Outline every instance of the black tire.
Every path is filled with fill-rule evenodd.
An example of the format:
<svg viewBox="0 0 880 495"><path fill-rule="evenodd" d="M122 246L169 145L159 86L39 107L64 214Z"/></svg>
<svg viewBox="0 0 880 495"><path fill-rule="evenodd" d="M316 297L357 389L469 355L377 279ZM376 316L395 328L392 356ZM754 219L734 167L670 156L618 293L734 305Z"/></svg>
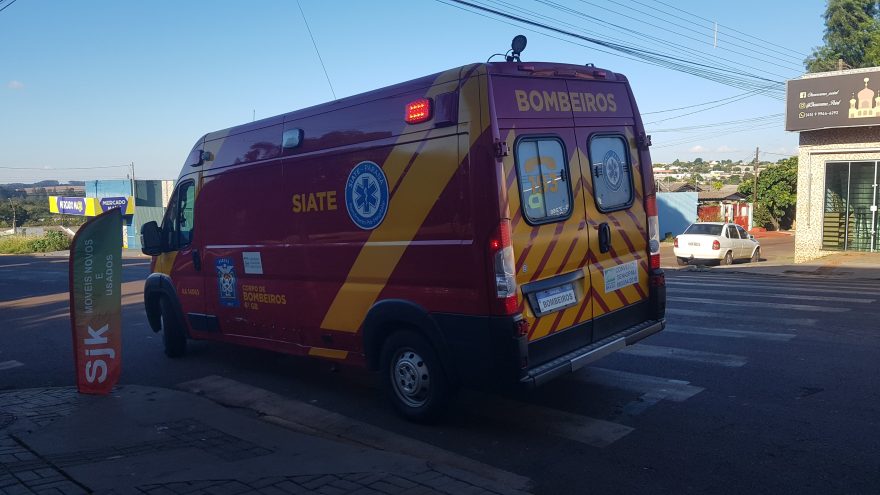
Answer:
<svg viewBox="0 0 880 495"><path fill-rule="evenodd" d="M760 261L760 247L757 247L751 257L751 261L752 263L756 263Z"/></svg>
<svg viewBox="0 0 880 495"><path fill-rule="evenodd" d="M732 253L732 252L728 251L725 256L721 261L720 264L725 265L732 265L734 260Z"/></svg>
<svg viewBox="0 0 880 495"><path fill-rule="evenodd" d="M683 257L676 257L676 259L678 266L684 266L688 265L688 259Z"/></svg>
<svg viewBox="0 0 880 495"><path fill-rule="evenodd" d="M383 344L381 356L381 372L383 388L397 411L406 419L417 422L427 422L435 420L442 416L448 406L454 390L442 366L436 351L430 343L421 335L413 331L398 331L391 335Z"/></svg>
<svg viewBox="0 0 880 495"><path fill-rule="evenodd" d="M160 303L164 351L166 355L171 358L183 357L186 353L187 343L186 333L170 302L166 297L161 297Z"/></svg>

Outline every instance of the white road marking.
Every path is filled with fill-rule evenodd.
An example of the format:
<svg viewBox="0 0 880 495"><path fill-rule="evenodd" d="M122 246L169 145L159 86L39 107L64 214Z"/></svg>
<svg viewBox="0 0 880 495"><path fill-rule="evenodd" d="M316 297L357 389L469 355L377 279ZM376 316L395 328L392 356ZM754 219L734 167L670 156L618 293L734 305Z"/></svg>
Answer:
<svg viewBox="0 0 880 495"><path fill-rule="evenodd" d="M840 297L809 295L799 295L775 293L764 293L747 291L743 288L730 289L726 290L715 290L700 288L677 288L673 289L676 293L695 293L717 295L733 297L750 297L798 300L859 303L866 304L875 302L877 299L866 299L847 297Z"/></svg>
<svg viewBox="0 0 880 495"><path fill-rule="evenodd" d="M877 289L877 283L869 280L835 280L827 276L817 275L811 278L805 277L788 276L766 277L758 277L750 275L737 276L725 275L673 275L666 280L683 280L709 282L738 283L755 284L775 284L785 287L791 287L797 285L802 285L837 288L872 289Z"/></svg>
<svg viewBox="0 0 880 495"><path fill-rule="evenodd" d="M796 318L774 317L751 314L737 314L734 320L743 321L757 321L763 324L770 323L776 323L781 325L796 326L814 326L819 320L811 318ZM697 317L716 318L719 316L719 312L713 312L687 309L677 308L667 308L665 312L669 315L675 315Z"/></svg>
<svg viewBox="0 0 880 495"><path fill-rule="evenodd" d="M729 367L740 367L745 365L749 360L744 356L724 354L669 347L644 344L635 344L618 351L619 353L644 357L656 357L691 362Z"/></svg>
<svg viewBox="0 0 880 495"><path fill-rule="evenodd" d="M7 370L23 366L25 365L19 361L11 360L9 361L0 362L0 371Z"/></svg>
<svg viewBox="0 0 880 495"><path fill-rule="evenodd" d="M831 289L827 287L823 288L815 287L800 287L792 285L771 284L739 282L721 283L701 282L703 281L695 282L669 279L668 277L667 282L667 286L684 286L713 287L733 289L743 288L750 289L775 290L790 292L833 293L838 293L841 291L835 288ZM880 291L858 291L853 295L862 296L880 296ZM876 286L871 288L876 289Z"/></svg>
<svg viewBox="0 0 880 495"><path fill-rule="evenodd" d="M757 307L777 309L818 312L838 313L850 311L850 308L820 306L780 303L775 303L759 301L747 301L739 300L735 301L685 297L667 297L668 301L695 303L710 306L736 306L744 309Z"/></svg>
<svg viewBox="0 0 880 495"><path fill-rule="evenodd" d="M703 391L704 387L690 386L690 382L634 373L595 367L587 367L583 371L573 374L570 379L594 384L611 388L615 388L643 393L651 392L657 397L677 402L681 402Z"/></svg>
<svg viewBox="0 0 880 495"><path fill-rule="evenodd" d="M0 265L0 268L7 268L24 266L28 266L34 263L20 263L12 264Z"/></svg>
<svg viewBox="0 0 880 495"><path fill-rule="evenodd" d="M752 331L728 329L708 327L699 327L670 324L664 330L664 332L678 333L733 338L745 338L772 341L789 341L796 337L796 334Z"/></svg>
<svg viewBox="0 0 880 495"><path fill-rule="evenodd" d="M479 416L487 418L493 421L511 424L519 428L543 432L595 447L602 448L611 444L633 431L633 428L621 424L593 418L560 410L502 398L495 396L485 397L477 401L468 401L468 410Z"/></svg>

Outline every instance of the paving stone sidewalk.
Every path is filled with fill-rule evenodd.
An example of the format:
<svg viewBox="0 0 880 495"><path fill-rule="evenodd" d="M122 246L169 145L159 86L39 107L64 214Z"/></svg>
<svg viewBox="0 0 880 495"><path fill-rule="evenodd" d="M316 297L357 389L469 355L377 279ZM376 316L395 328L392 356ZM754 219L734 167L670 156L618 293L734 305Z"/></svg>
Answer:
<svg viewBox="0 0 880 495"><path fill-rule="evenodd" d="M86 493L185 494L368 494L521 494L525 492L496 484L472 473L399 454L375 450L293 432L190 394L170 390L129 385L120 387L109 397L81 396L72 387L0 391L0 494L82 494Z"/></svg>

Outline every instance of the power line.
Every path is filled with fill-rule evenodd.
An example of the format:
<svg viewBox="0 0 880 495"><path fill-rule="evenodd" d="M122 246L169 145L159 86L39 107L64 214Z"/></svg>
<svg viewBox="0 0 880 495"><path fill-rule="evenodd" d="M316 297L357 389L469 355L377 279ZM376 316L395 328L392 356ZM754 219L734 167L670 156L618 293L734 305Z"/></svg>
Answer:
<svg viewBox="0 0 880 495"><path fill-rule="evenodd" d="M806 56L796 51L789 48L749 34L721 24L717 24L721 27L724 27L732 31L749 37L770 45L772 45L802 56ZM661 0L653 0L657 3L659 3L677 11L684 13L691 16L711 23L716 22L692 13L669 4Z"/></svg>
<svg viewBox="0 0 880 495"><path fill-rule="evenodd" d="M734 65L721 64L721 66L732 71L738 71L740 67L747 67L761 72L765 72L788 80L788 76L770 73L763 69L695 49L670 41L619 25L598 17L593 16L581 11L550 0L534 0L537 2L569 14L573 14L590 20L601 25L606 25L624 33L647 39L655 43L660 43L679 51L688 52L690 56L697 55L702 61L719 60L729 62ZM578 0L581 2L645 24L663 30L664 28L636 18L584 0ZM702 40L684 35L679 35L689 39L704 43Z"/></svg>
<svg viewBox="0 0 880 495"><path fill-rule="evenodd" d="M781 113L771 114L758 117L752 117L744 119L697 125L677 128L661 129L650 129L651 133L674 132L681 132L693 130L698 130L713 127L719 127L736 124L753 123L761 123L764 121L780 119L785 114Z"/></svg>
<svg viewBox="0 0 880 495"><path fill-rule="evenodd" d="M699 107L720 102L726 102L731 103L757 95L762 93L758 90L754 90L729 97L682 107L661 110L649 112L641 112L641 115L659 114Z"/></svg>
<svg viewBox="0 0 880 495"><path fill-rule="evenodd" d="M329 76L315 40L310 28L307 20L303 10L301 7L299 0L297 0L297 5L300 11L310 37L323 70L332 94L335 101L337 98L335 92L333 88L332 83Z"/></svg>
<svg viewBox="0 0 880 495"><path fill-rule="evenodd" d="M6 9L17 1L18 0L11 0L11 1L1 8L0 7L0 12L4 11Z"/></svg>
<svg viewBox="0 0 880 495"><path fill-rule="evenodd" d="M30 170L37 171L58 172L62 172L68 170L83 170L106 169L126 167L130 167L127 163L126 165L107 166L89 167L68 167L56 169L40 167L18 167L0 166L0 169L13 170Z"/></svg>
<svg viewBox="0 0 880 495"><path fill-rule="evenodd" d="M462 0L450 0L450 1L525 24L555 32L579 39L639 58L643 61L693 75L724 84L745 89L764 89L769 82L780 87L780 100L783 82L774 80L758 75L736 70L730 70L711 65L667 55L649 50L642 49L622 44L608 42L564 30L538 22L523 18L487 7Z"/></svg>
<svg viewBox="0 0 880 495"><path fill-rule="evenodd" d="M703 44L713 45L712 42L669 29L653 23L635 17L626 13L622 13L604 6L592 2L587 0L577 0L582 3L611 12L622 17L630 19L652 27L670 32L687 39ZM772 61L760 58L755 55L754 50L749 54L721 46L720 49L741 55L745 55L761 61L773 64ZM651 18L682 28L688 29L687 27L664 19L658 18L655 16ZM637 12L650 16L651 15L630 6L626 6L628 11ZM771 57L786 63L792 63L776 57L771 55ZM799 66L792 70L801 71ZM733 45L743 48L739 45ZM617 3L612 0L612 3Z"/></svg>

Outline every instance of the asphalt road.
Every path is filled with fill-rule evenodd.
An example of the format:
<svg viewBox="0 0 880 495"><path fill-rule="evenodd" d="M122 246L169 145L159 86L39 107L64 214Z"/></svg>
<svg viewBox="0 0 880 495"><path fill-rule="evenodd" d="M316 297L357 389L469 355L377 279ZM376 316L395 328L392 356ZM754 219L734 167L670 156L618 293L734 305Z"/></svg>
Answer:
<svg viewBox="0 0 880 495"><path fill-rule="evenodd" d="M172 361L162 354L161 339L146 324L139 290L149 268L146 259L125 259L123 383L170 387L191 380L215 374L309 403L531 478L537 493L823 493L880 493L880 334L880 286L875 282L778 277L716 271L669 271L668 330L533 392L504 397L464 391L447 422L430 427L405 423L392 412L370 374L348 369L334 370L326 363L215 343L193 342L188 357ZM74 384L69 321L67 317L67 262L61 258L4 256L0 258L0 390Z"/></svg>

